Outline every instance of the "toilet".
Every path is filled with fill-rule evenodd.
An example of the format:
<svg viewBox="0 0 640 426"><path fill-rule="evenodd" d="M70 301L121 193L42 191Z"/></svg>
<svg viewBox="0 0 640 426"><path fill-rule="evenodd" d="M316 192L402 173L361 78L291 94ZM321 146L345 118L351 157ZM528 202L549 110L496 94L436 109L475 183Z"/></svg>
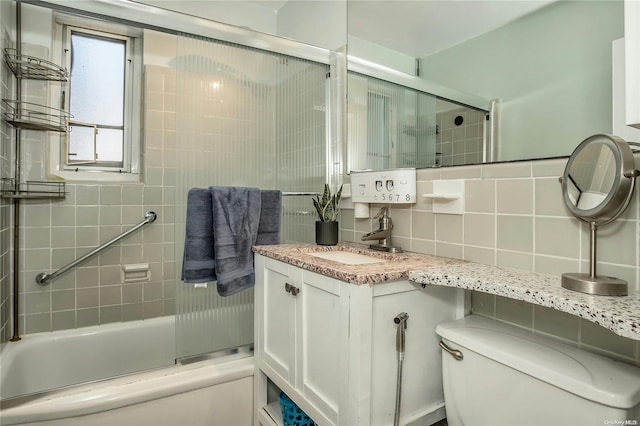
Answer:
<svg viewBox="0 0 640 426"><path fill-rule="evenodd" d="M516 327L475 315L471 315L458 320L437 325L436 332L441 337L444 395L448 426L490 426L515 425L519 426L574 425L640 425L640 368L604 357ZM455 355L463 355L458 361Z"/></svg>

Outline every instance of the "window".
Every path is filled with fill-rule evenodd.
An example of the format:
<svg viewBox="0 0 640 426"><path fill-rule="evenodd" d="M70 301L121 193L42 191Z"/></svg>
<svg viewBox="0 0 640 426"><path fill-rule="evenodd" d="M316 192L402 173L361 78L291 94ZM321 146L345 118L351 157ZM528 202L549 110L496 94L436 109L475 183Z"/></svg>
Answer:
<svg viewBox="0 0 640 426"><path fill-rule="evenodd" d="M122 177L123 174L137 175L140 161L140 128L139 121L141 97L141 34L124 26L62 15L56 15L63 62L71 74L60 102L71 115L68 131L57 146L55 156L60 161L52 168L70 179L94 179L98 176L94 172L113 172L119 175L108 174L101 176L101 180L132 180Z"/></svg>

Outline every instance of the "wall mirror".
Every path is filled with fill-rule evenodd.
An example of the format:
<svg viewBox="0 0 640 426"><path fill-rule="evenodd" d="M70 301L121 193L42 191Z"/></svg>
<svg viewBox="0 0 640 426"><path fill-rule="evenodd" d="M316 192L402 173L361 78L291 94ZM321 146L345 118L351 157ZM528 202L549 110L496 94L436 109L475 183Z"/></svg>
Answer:
<svg viewBox="0 0 640 426"><path fill-rule="evenodd" d="M563 156L569 155L574 147L570 141L583 140L591 134L612 133L612 41L623 37L623 0L578 2L537 0L522 2L468 1L420 1L398 0L388 1L348 0L348 66L350 70L359 70L364 62L376 69L374 77L397 82L401 74L408 83L417 82L421 90L430 85L440 91L436 95L489 111L491 100L498 100L500 123L490 122L498 129L494 157L485 161L506 161Z"/></svg>
<svg viewBox="0 0 640 426"><path fill-rule="evenodd" d="M621 296L627 295L627 282L616 278L598 275L596 270L597 252L597 228L612 222L625 211L633 195L636 178L640 173L635 167L633 154L627 142L620 138L612 135L598 134L588 138L578 145L568 160L562 179L562 192L565 203L573 215L590 225L590 252L589 273L566 273L562 275L562 286L568 289L596 295Z"/></svg>

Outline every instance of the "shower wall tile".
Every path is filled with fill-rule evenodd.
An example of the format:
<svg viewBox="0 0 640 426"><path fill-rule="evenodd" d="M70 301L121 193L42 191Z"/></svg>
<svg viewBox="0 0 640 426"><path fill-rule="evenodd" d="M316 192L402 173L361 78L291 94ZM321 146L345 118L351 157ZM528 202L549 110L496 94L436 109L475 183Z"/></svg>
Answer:
<svg viewBox="0 0 640 426"><path fill-rule="evenodd" d="M170 158L175 153L163 154L163 135L175 148L175 91L169 94L169 102L164 102L165 92L148 91L150 87L175 88L175 83L166 83L175 78L175 70L149 66L145 73L147 84L145 116L145 134L157 135L157 149L147 146L142 162L145 166L143 183L67 183L68 195L64 201L38 202L25 203L23 218L23 237L21 290L25 306L21 315L24 333L58 330L81 327L119 321L137 320L173 313L173 308L165 312L165 307L173 304L175 292L163 290L175 284L172 252L169 258L171 275L165 276L163 244L173 245L175 193L175 165ZM45 288L33 283L36 273L55 270L142 221L146 210L155 210L159 218L152 224L126 238L53 281ZM149 262L154 282L147 284L146 298L143 298L143 285L124 284L121 271L123 264ZM0 285L5 285L9 278L4 268L0 270ZM0 319L6 313L6 298L4 303L0 302ZM147 299L155 303L144 309L143 302ZM9 236L0 229L0 239ZM148 81L162 81L158 87ZM8 328L6 323L1 330L6 334ZM149 125L155 126L154 132L148 130ZM165 163L174 165L166 169ZM0 252L0 259L6 257Z"/></svg>
<svg viewBox="0 0 640 426"><path fill-rule="evenodd" d="M0 198L0 353L13 334L11 304L13 290L13 254L13 205L10 199ZM0 178L12 178L14 171L13 167L15 156L15 145L12 141L13 130L5 120L0 120ZM15 81L5 61L0 61L0 99L15 99L14 93ZM11 46L8 36L11 32L2 27L0 31L0 45L5 46ZM31 243L35 242L39 237L32 236ZM32 248L32 244L25 244L26 247Z"/></svg>
<svg viewBox="0 0 640 426"><path fill-rule="evenodd" d="M51 327L52 331L71 329L75 328L76 322L76 313L75 309L65 311L53 312L51 316Z"/></svg>

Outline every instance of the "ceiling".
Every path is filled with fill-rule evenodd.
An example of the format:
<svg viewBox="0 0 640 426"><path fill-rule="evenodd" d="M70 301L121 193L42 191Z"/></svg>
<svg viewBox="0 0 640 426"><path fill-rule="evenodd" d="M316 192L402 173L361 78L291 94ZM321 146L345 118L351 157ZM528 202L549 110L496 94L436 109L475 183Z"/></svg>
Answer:
<svg viewBox="0 0 640 426"><path fill-rule="evenodd" d="M504 25L551 3L556 0L348 0L348 34L408 55L412 57L423 57L475 37ZM252 3L258 4L276 11L288 2L285 0L253 0ZM308 0L288 0L292 1L310 1Z"/></svg>

